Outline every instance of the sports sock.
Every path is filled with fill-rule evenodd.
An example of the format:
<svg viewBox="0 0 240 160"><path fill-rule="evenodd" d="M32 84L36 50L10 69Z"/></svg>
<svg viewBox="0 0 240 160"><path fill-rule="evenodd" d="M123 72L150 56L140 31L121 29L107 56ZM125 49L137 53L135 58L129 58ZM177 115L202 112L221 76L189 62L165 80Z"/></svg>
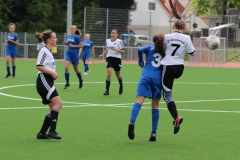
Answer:
<svg viewBox="0 0 240 160"><path fill-rule="evenodd" d="M174 102L175 101L172 101L167 104L169 112L170 112L171 116L175 119L177 118L178 114L176 106Z"/></svg>
<svg viewBox="0 0 240 160"><path fill-rule="evenodd" d="M141 108L141 104L140 104L136 102L133 106L132 109L131 115L130 122L134 123L135 122L138 115L139 111Z"/></svg>
<svg viewBox="0 0 240 160"><path fill-rule="evenodd" d="M69 79L70 73L65 73L66 84L69 84Z"/></svg>
<svg viewBox="0 0 240 160"><path fill-rule="evenodd" d="M7 67L7 74L11 74L10 71L10 67Z"/></svg>
<svg viewBox="0 0 240 160"><path fill-rule="evenodd" d="M107 78L106 81L106 91L109 92L110 84L111 83L110 79Z"/></svg>
<svg viewBox="0 0 240 160"><path fill-rule="evenodd" d="M50 125L50 123L51 117L50 119L51 115L49 114L48 113L45 117L42 127L40 131L40 133L45 134L47 131Z"/></svg>
<svg viewBox="0 0 240 160"><path fill-rule="evenodd" d="M79 77L79 81L83 81L82 80L81 72L77 73L77 75L78 79Z"/></svg>
<svg viewBox="0 0 240 160"><path fill-rule="evenodd" d="M122 86L122 78L123 77L119 78L118 79L120 86Z"/></svg>
<svg viewBox="0 0 240 160"><path fill-rule="evenodd" d="M87 72L89 70L88 65L89 64L85 64L85 72Z"/></svg>
<svg viewBox="0 0 240 160"><path fill-rule="evenodd" d="M12 72L14 76L15 74L16 66L12 66Z"/></svg>
<svg viewBox="0 0 240 160"><path fill-rule="evenodd" d="M156 131L155 132L157 131L159 116L159 109L152 109L152 131Z"/></svg>
<svg viewBox="0 0 240 160"><path fill-rule="evenodd" d="M55 132L58 118L59 110L58 110L54 108L51 110L51 116L50 127L50 131L48 132Z"/></svg>

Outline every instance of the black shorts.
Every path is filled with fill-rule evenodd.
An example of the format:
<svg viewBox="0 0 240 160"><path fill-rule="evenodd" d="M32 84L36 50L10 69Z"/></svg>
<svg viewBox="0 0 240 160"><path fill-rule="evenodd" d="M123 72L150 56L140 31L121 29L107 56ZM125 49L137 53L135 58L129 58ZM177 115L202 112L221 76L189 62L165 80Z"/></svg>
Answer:
<svg viewBox="0 0 240 160"><path fill-rule="evenodd" d="M184 65L163 65L161 66L162 72L162 86L164 91L172 91L172 90L174 79L176 79L180 77L181 77L182 74L184 69Z"/></svg>
<svg viewBox="0 0 240 160"><path fill-rule="evenodd" d="M50 100L50 99L54 97L59 96L54 85L54 81L52 77L50 75L41 73L39 73L36 82L36 88L38 92L42 99L42 103L45 105L51 103Z"/></svg>
<svg viewBox="0 0 240 160"><path fill-rule="evenodd" d="M115 72L116 71L120 71L122 66L121 61L121 59L120 58L112 57L107 57L106 60L106 67L109 68L113 68Z"/></svg>

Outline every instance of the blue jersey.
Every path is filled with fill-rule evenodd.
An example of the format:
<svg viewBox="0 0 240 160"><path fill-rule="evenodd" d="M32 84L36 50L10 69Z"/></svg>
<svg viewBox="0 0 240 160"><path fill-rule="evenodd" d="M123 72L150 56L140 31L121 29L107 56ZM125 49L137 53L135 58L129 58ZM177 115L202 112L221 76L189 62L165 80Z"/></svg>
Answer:
<svg viewBox="0 0 240 160"><path fill-rule="evenodd" d="M74 45L78 45L81 41L80 37L77 35L75 35L71 36L73 35L68 35L67 38L67 42L68 46L67 53L78 53L79 52L79 48L74 48L69 46L70 43Z"/></svg>
<svg viewBox="0 0 240 160"><path fill-rule="evenodd" d="M83 49L82 52L84 55L89 54L91 53L91 49L93 46L93 42L89 40L90 41L84 41L86 40L82 41L83 45Z"/></svg>
<svg viewBox="0 0 240 160"><path fill-rule="evenodd" d="M15 33L14 33L10 34L12 33L7 33L7 37L5 38L10 39L12 39L14 41L20 40L18 38L18 35ZM12 50L17 50L17 45L11 42L8 42L7 45L7 49Z"/></svg>
<svg viewBox="0 0 240 160"><path fill-rule="evenodd" d="M142 47L138 49L139 60L142 60L142 54L145 53L146 55L146 63L142 71L142 77L146 77L150 78L159 79L161 80L161 73L160 64L161 58L162 58L160 54L155 52L155 47L151 45L147 45L147 46Z"/></svg>

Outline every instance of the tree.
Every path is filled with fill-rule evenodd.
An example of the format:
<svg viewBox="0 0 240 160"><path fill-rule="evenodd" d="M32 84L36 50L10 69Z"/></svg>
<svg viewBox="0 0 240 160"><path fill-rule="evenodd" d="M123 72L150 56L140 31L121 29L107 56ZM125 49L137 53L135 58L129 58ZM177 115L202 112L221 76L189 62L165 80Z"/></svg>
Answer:
<svg viewBox="0 0 240 160"><path fill-rule="evenodd" d="M104 8L119 9L126 9L130 10L133 4L134 4L134 0L116 0L118 1L110 0L99 0L98 3L99 7Z"/></svg>
<svg viewBox="0 0 240 160"><path fill-rule="evenodd" d="M213 13L213 14L218 15L224 15L224 12L225 14L227 7L228 9L228 4L232 4L233 5L237 8L240 8L240 1L238 0L192 0L192 6L191 10L195 12L197 16L208 16Z"/></svg>

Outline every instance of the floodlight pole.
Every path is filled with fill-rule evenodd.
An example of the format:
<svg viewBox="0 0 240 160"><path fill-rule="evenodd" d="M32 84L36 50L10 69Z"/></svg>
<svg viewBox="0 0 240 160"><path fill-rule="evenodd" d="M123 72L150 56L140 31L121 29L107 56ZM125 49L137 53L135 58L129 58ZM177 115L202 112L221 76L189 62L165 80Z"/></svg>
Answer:
<svg viewBox="0 0 240 160"><path fill-rule="evenodd" d="M68 36L70 33L70 27L72 24L72 12L73 0L68 0L67 5L67 29L66 32Z"/></svg>

